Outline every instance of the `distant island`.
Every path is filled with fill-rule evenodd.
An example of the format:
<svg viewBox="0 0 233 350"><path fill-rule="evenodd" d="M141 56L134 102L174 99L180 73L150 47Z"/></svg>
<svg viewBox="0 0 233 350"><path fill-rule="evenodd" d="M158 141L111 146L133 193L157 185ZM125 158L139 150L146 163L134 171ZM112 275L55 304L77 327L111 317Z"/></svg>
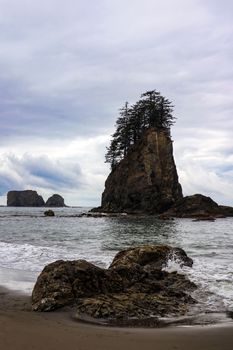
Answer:
<svg viewBox="0 0 233 350"><path fill-rule="evenodd" d="M58 194L53 195L45 202L42 196L37 193L36 191L30 190L25 190L21 191L9 191L7 194L7 206L12 207L66 207L65 203L64 202L64 198Z"/></svg>
<svg viewBox="0 0 233 350"><path fill-rule="evenodd" d="M183 197L182 188L178 180L178 176L173 155L173 148L170 129L175 122L172 103L155 90L151 90L141 95L141 99L131 106L126 102L124 107L120 110L120 114L116 122L116 129L106 153L106 162L110 163L111 171L105 183L105 188L102 196L101 207L92 209L93 211L109 213L133 213L156 214L166 217L214 217L233 216L233 208L219 205L210 198L200 194L196 194L191 196Z"/></svg>

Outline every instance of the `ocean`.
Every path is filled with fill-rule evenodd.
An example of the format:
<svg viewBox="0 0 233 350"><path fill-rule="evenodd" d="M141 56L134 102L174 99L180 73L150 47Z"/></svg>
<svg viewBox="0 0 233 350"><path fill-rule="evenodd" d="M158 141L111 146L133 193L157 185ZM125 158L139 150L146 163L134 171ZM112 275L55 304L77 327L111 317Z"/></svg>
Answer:
<svg viewBox="0 0 233 350"><path fill-rule="evenodd" d="M177 271L186 275L199 286L194 293L194 297L200 302L189 312L208 315L226 315L226 312L233 313L233 218L218 219L214 222L206 221L195 222L190 219L176 219L172 221L163 221L151 216L147 217L143 216L137 217L130 216L93 218L89 217L76 217L81 213L86 212L91 208L55 208L55 217L44 217L44 208L22 208L0 207L0 284L10 289L30 294L35 283L37 277L45 265L59 259L85 259L101 267L108 267L116 253L120 250L145 244L166 244L182 248L193 259L194 263L192 268L185 267L181 268L178 261L170 260L165 268L169 271Z"/></svg>

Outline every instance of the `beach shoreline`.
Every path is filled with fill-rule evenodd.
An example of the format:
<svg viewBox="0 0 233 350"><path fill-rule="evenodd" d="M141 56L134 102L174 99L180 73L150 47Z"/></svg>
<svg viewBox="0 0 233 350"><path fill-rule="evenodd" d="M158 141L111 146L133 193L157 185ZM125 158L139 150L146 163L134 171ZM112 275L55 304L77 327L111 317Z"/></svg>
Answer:
<svg viewBox="0 0 233 350"><path fill-rule="evenodd" d="M33 349L60 350L66 348L70 350L101 350L132 349L137 350L141 349L148 350L156 349L161 350L179 349L218 350L228 350L232 349L233 339L233 324L230 323L207 326L174 326L163 328L115 328L103 326L96 326L77 322L73 320L69 312L65 311L59 311L48 313L31 312L30 296L13 292L1 287L0 290L1 299L0 304L0 349L5 350L29 350Z"/></svg>

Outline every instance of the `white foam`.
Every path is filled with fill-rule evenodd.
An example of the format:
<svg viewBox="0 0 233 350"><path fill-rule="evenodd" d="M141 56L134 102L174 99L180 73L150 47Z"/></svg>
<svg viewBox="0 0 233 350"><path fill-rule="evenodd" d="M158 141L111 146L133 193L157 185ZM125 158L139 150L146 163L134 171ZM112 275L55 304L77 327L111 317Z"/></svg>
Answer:
<svg viewBox="0 0 233 350"><path fill-rule="evenodd" d="M181 274L185 274L187 271L187 266L186 268L183 264L183 262L175 252L171 253L173 254L170 254L168 259L166 265L164 265L163 270L169 272L169 273L176 272L180 273Z"/></svg>

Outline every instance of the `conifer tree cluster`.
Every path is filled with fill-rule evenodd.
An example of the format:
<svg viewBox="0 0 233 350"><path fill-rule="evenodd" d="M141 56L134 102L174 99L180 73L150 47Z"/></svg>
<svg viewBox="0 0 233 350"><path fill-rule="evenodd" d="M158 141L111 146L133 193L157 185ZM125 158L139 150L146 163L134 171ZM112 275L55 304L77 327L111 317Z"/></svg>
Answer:
<svg viewBox="0 0 233 350"><path fill-rule="evenodd" d="M111 168L114 169L119 162L125 157L130 149L141 137L144 131L152 127L162 130L166 130L170 135L170 128L174 123L175 117L172 115L173 109L172 103L155 90L145 92L141 95L141 99L131 106L126 102L123 108L120 109L119 117L116 122L116 130L113 135L109 147L107 147L107 152L105 156L106 162L111 164Z"/></svg>

